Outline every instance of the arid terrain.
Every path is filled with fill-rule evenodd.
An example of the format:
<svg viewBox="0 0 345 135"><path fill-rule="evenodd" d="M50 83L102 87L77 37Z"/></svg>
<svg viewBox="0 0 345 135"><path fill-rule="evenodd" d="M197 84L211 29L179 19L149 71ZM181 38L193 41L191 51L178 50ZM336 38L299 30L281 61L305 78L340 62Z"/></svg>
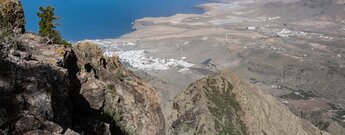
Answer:
<svg viewBox="0 0 345 135"><path fill-rule="evenodd" d="M126 66L136 71L137 75L152 84L161 91L162 107L170 103L179 92L187 87L191 82L216 72L228 69L236 72L248 82L273 95L292 110L296 115L309 120L318 127L327 131L331 129L334 134L345 134L345 116L344 112L345 106L345 55L345 8L344 1L327 0L262 1L227 1L223 3L212 3L199 6L207 11L203 14L179 14L170 17L152 18L145 18L137 20L133 27L136 31L115 39L98 40L93 42L101 44L109 56L114 52L118 54Z"/></svg>
<svg viewBox="0 0 345 135"><path fill-rule="evenodd" d="M205 10L205 14L179 14L169 17L137 19L133 24L134 31L116 39L108 39L81 41L69 47L57 44L48 45L42 42L43 37L25 31L25 17L19 0L0 0L0 65L0 134L62 134L67 135L90 134L103 135L118 134L159 135L189 135L193 134L210 135L216 134L253 135L345 135L345 0L241 0L235 1L229 0L197 6Z"/></svg>

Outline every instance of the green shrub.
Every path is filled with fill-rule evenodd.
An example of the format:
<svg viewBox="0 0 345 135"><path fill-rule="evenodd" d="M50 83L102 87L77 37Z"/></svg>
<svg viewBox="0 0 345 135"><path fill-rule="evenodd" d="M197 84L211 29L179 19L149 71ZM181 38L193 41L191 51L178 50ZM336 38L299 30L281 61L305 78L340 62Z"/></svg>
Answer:
<svg viewBox="0 0 345 135"><path fill-rule="evenodd" d="M56 27L60 24L56 23L60 18L55 16L54 11L56 9L52 8L54 7L48 6L45 8L41 7L39 8L40 12L36 15L40 18L39 25L39 35L43 37L48 38L47 41L47 42L51 44L52 42L54 43L61 44L68 43L62 39L60 34L59 31L56 30ZM49 41L50 40L52 41Z"/></svg>

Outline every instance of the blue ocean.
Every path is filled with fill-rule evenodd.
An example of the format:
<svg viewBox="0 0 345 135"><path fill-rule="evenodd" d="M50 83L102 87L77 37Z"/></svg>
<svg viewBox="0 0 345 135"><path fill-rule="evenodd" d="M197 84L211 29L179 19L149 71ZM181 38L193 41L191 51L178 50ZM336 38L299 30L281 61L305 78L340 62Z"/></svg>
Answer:
<svg viewBox="0 0 345 135"><path fill-rule="evenodd" d="M39 20L36 14L39 10L39 7L54 6L56 16L60 17L58 29L63 37L65 39L69 41L77 41L85 39L94 39L115 38L132 31L132 22L136 19L147 17L153 17L170 16L179 13L201 13L204 11L194 6L204 3L204 0L21 0L23 6L26 18L26 31L38 33L38 22Z"/></svg>

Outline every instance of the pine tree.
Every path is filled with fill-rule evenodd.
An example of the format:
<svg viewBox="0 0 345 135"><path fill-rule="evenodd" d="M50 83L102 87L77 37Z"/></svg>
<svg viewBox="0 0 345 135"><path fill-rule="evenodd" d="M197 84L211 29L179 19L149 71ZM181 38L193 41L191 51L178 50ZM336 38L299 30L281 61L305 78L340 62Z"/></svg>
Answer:
<svg viewBox="0 0 345 135"><path fill-rule="evenodd" d="M53 7L49 6L45 8L41 7L39 8L41 12L37 13L37 14L40 19L41 19L39 22L39 35L43 37L47 38L47 40L51 40L54 43L58 43L56 44L63 43L64 43L59 32L59 31L56 30L56 28L59 24L55 22L61 18L55 16L54 11L55 10Z"/></svg>

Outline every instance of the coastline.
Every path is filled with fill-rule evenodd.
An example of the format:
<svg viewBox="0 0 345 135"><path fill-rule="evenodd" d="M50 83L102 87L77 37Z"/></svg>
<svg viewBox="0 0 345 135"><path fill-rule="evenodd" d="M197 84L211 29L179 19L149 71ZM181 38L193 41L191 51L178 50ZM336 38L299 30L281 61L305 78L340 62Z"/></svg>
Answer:
<svg viewBox="0 0 345 135"><path fill-rule="evenodd" d="M44 7L49 5L55 8L56 15L62 18L58 21L61 25L57 28L65 39L69 41L78 41L88 39L94 39L117 38L122 35L132 31L131 27L132 27L131 23L136 19L142 18L148 16L156 17L159 16L170 16L176 13L202 13L202 10L192 7L205 1L201 0L190 0L186 1L182 0L175 0L159 1L155 0L141 1L130 0L125 2L115 1L110 1L98 2L90 0L86 0L82 2L69 1L63 2L56 1L39 1L31 2L23 1L22 4L24 8L27 20L26 27L27 30L37 33L38 29L37 25L38 19L36 14L40 6ZM94 8L89 9L87 8L91 6ZM74 9L78 6L78 10Z"/></svg>
<svg viewBox="0 0 345 135"><path fill-rule="evenodd" d="M135 21L134 26L136 30L126 34L116 39L107 39L94 41L100 45L106 55L110 56L115 53L124 57L120 58L126 62L128 67L139 72L145 72L141 78L154 78L153 85L161 90L163 102L171 101L180 91L184 89L192 82L213 73L227 69L238 70L243 76L249 80L251 75L261 76L254 72L243 69L243 67L256 70L261 67L256 67L255 63L262 62L266 66L275 65L280 68L279 63L267 63L272 60L260 55L256 49L262 49L265 53L274 55L278 53L281 59L297 63L307 61L309 57L316 54L310 53L308 49L306 54L301 55L295 52L300 52L299 45L307 41L301 39L311 39L315 41L330 42L343 39L327 36L330 30L326 31L321 27L317 30L306 23L305 20L292 20L290 26L283 22L290 19L282 16L278 16L270 11L267 13L265 8L259 5L255 9L252 5L264 3L233 2L231 3L209 3L201 5L205 11L203 14L178 14L168 17L160 17L156 18L148 17L139 19ZM136 61L125 52L135 51L140 52L139 58L145 61ZM331 20L317 20L317 18L309 18L313 21L321 21L335 29L334 23L330 23ZM141 65L132 67L134 66L127 63L138 63ZM299 40L295 40L290 41L284 38L296 38ZM281 94L283 91L278 89L274 92ZM323 52L316 52L325 55L330 55ZM271 84L265 84L264 87L269 87ZM164 68L156 68L162 65L164 65ZM294 26L301 30L295 30ZM311 28L314 32L308 32ZM189 64L177 64L180 62ZM308 67L310 64L302 65ZM194 65L192 66L183 66L185 65ZM309 43L313 46L316 44ZM173 64L169 63L174 60ZM210 63L207 65L202 63ZM153 80L146 80L149 82ZM316 61L319 64L323 64Z"/></svg>
<svg viewBox="0 0 345 135"><path fill-rule="evenodd" d="M0 78L0 87L4 89L2 99L6 101L0 109L5 114L0 117L1 128L0 133L9 134L102 134L229 134L287 134L291 133L307 135L341 135L345 134L345 102L344 98L345 78L345 5L338 5L337 0L325 2L321 0L290 0L281 2L277 0L247 0L239 2L217 3L205 4L198 6L206 11L202 14L177 14L167 17L146 17L136 20L133 24L134 31L115 39L101 39L80 41L72 46L60 44L43 43L43 37L24 31L25 19L20 3L16 0L5 0L0 6L2 17L3 44L0 61L4 66L0 70L4 77ZM162 10L163 6L152 11ZM154 5L162 5L158 1Z"/></svg>
<svg viewBox="0 0 345 135"><path fill-rule="evenodd" d="M207 21L211 18L212 20L224 18L228 11L241 8L240 4L228 3L208 3L197 6L205 11L203 14L177 14L167 17L146 17L135 20L133 26L135 30L120 37L115 39L86 40L99 44L101 48L106 56L111 56L115 54L119 55L123 63L126 63L127 67L136 72L139 77L144 78L156 78L153 80L146 80L147 82L151 82L155 87L159 88L161 92L162 106L163 106L175 97L180 91L185 89L191 82L211 74L229 66L229 63L225 62L228 58L221 58L218 63L223 63L216 67L206 68L200 63L209 58L200 58L195 54L208 48L207 40L210 35L215 35L226 32L222 29L218 29L217 24ZM192 44L194 44L189 42L201 37L207 43L202 43L203 49L194 48L191 52L185 52L178 54L174 54L173 50ZM214 54L210 52L204 54L209 56L213 59L218 59L220 54L224 54L228 53L226 48L223 45L222 47L214 48L213 52L219 52L219 54ZM185 39L182 41L179 39Z"/></svg>

